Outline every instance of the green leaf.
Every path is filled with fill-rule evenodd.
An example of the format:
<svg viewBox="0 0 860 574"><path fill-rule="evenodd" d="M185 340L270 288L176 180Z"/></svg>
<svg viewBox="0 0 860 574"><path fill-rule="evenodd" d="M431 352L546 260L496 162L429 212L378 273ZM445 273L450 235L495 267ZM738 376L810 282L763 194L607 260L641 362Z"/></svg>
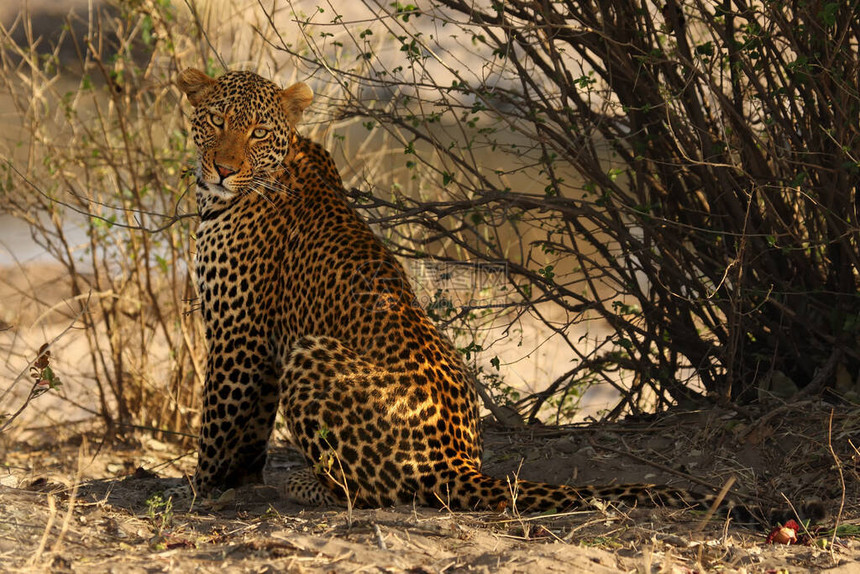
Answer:
<svg viewBox="0 0 860 574"><path fill-rule="evenodd" d="M825 4L821 11L818 15L822 22L827 26L832 26L836 24L837 18L837 13L840 7L840 3L836 2L830 2Z"/></svg>
<svg viewBox="0 0 860 574"><path fill-rule="evenodd" d="M547 266L543 268L538 270L538 273L543 276L548 280L554 279L555 274L553 270L555 266L551 265L547 265Z"/></svg>
<svg viewBox="0 0 860 574"><path fill-rule="evenodd" d="M714 55L714 47L713 42L709 41L702 44L696 45L696 53L701 55L712 56Z"/></svg>
<svg viewBox="0 0 860 574"><path fill-rule="evenodd" d="M157 264L162 273L166 275L168 272L168 264L166 259L156 254L155 257Z"/></svg>

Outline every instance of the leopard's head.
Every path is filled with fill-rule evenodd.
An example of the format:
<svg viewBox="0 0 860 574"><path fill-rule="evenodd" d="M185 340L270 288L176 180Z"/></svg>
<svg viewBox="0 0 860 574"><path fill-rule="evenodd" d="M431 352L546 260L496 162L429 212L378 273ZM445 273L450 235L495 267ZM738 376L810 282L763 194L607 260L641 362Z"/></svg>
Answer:
<svg viewBox="0 0 860 574"><path fill-rule="evenodd" d="M199 176L213 194L226 198L241 193L246 193L266 184L280 167L289 150L292 131L313 98L313 93L307 85L300 82L284 90L253 72L237 71L229 72L217 78L211 78L200 70L189 68L180 73L177 83L194 107L192 118L193 139L198 148Z"/></svg>

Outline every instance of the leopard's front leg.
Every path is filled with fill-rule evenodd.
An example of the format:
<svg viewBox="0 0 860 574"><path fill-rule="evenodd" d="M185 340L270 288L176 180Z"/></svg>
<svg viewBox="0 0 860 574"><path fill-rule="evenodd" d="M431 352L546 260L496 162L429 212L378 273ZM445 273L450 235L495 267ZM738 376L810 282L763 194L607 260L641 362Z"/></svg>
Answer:
<svg viewBox="0 0 860 574"><path fill-rule="evenodd" d="M265 337L252 326L228 330L220 324L224 317L211 318L207 331L209 345L203 401L203 412L199 438L199 457L194 482L198 495L210 495L215 490L224 490L241 485L262 482L262 474L266 459L267 444L273 428L279 400L279 387L273 363L269 360Z"/></svg>

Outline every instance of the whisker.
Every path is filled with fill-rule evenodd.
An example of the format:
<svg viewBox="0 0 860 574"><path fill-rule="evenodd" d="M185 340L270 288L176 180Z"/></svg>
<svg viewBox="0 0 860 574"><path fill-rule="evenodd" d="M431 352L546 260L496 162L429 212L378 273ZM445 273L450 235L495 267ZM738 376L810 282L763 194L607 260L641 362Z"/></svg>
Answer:
<svg viewBox="0 0 860 574"><path fill-rule="evenodd" d="M298 193L293 189L283 183L276 181L259 178L253 178L253 183L275 193L283 193L293 198L298 197Z"/></svg>
<svg viewBox="0 0 860 574"><path fill-rule="evenodd" d="M270 205L275 206L275 202L267 195L260 190L261 186L265 190L265 186L260 182L252 180L251 184L246 192L242 192L246 194L254 193L258 195L267 201Z"/></svg>

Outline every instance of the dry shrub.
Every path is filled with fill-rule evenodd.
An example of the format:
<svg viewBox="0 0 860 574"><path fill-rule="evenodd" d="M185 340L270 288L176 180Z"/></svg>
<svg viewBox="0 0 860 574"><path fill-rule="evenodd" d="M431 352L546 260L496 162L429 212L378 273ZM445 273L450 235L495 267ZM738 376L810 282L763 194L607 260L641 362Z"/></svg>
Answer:
<svg viewBox="0 0 860 574"><path fill-rule="evenodd" d="M621 397L608 416L705 398L740 401L833 389L856 396L860 358L857 348L860 313L857 210L860 169L860 10L855 4L684 0L661 3L617 1L466 2L455 0L384 4L366 1L378 18L352 21L327 13L314 13L303 22L312 51L304 60L341 78L347 95L342 114L362 118L369 131L383 130L404 149L403 165L443 194L439 197L376 194L373 200L401 253L417 257L432 254L504 265L516 292L501 309L475 307L455 317L472 319L488 312L514 326L524 314L537 318L566 345L571 364L546 390L518 404L534 416L547 398L565 413L565 395L598 378L617 386ZM576 326L598 318L611 328L609 336L586 353ZM335 30L341 51L331 50Z"/></svg>

